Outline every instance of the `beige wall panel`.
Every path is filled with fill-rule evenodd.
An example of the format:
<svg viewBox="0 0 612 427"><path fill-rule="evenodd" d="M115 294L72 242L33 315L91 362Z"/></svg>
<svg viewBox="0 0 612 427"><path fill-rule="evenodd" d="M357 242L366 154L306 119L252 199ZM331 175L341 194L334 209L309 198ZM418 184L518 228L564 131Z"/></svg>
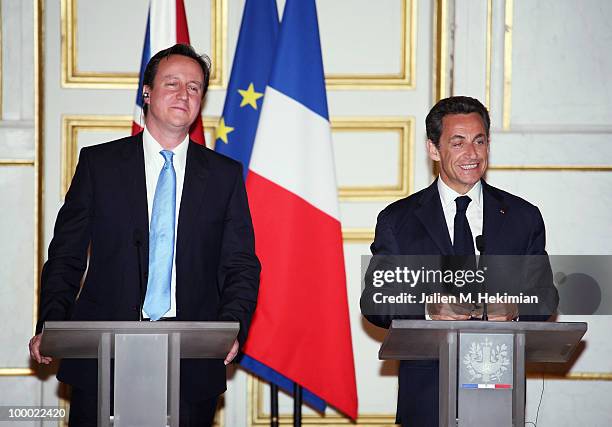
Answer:
<svg viewBox="0 0 612 427"><path fill-rule="evenodd" d="M61 198L63 199L68 189L78 161L81 148L114 140L124 137L130 134L130 119L118 117L88 116L62 116L62 136L60 162Z"/></svg>
<svg viewBox="0 0 612 427"><path fill-rule="evenodd" d="M568 129L549 127L540 131L532 130L528 132L514 131L493 133L492 137L490 159L492 165L529 165L602 167L612 169L612 127L599 129Z"/></svg>
<svg viewBox="0 0 612 427"><path fill-rule="evenodd" d="M29 123L18 122L14 122L0 127L0 159L5 160L13 159L28 160L34 161L34 131L32 127Z"/></svg>
<svg viewBox="0 0 612 427"><path fill-rule="evenodd" d="M455 30L466 34L466 36L454 39L454 56L462 59L454 62L453 76L454 94L467 94L486 102L487 54L487 40L490 35L486 32L488 5L488 1L456 0L455 5L455 14L454 18Z"/></svg>
<svg viewBox="0 0 612 427"><path fill-rule="evenodd" d="M34 376L0 376L0 405L4 406L13 405L27 405L38 406L41 402L40 384L38 378ZM40 426L40 422L36 423L32 422L14 422L2 421L0 425L7 426Z"/></svg>
<svg viewBox="0 0 612 427"><path fill-rule="evenodd" d="M68 0L77 5L76 14L71 24L76 31L76 43L77 65L79 71L90 72L111 73L122 72L137 73L140 67L147 18L148 0L132 0L127 2L120 0L106 0L102 2L91 0Z"/></svg>
<svg viewBox="0 0 612 427"><path fill-rule="evenodd" d="M26 406L32 408L37 408L43 406L51 408L63 409L67 409L65 402L61 401L59 397L58 383L53 376L51 372L47 370L40 377L34 376L0 376L0 405L5 406ZM0 425L9 427L13 426L26 427L67 427L67 423L68 419L66 410L66 417L62 420L34 421L0 421ZM45 383L40 383L42 379Z"/></svg>
<svg viewBox="0 0 612 427"><path fill-rule="evenodd" d="M3 216L0 222L0 235L3 243L0 246L0 313L4 313L2 332L0 336L0 368L29 368L29 358L27 343L33 332L34 280L33 276L34 262L34 168L30 166L2 166L0 170L0 192L2 196Z"/></svg>
<svg viewBox="0 0 612 427"><path fill-rule="evenodd" d="M351 228L368 228L373 231L375 226L378 213L387 205L391 203L391 201L349 201L340 201L340 214L343 226Z"/></svg>
<svg viewBox="0 0 612 427"><path fill-rule="evenodd" d="M385 0L379 1L377 7L373 8L370 0L337 0L332 2L326 1L317 1L321 38L321 43L326 47L323 51L323 58L327 75L342 74L399 74L402 70L402 35L405 30L402 26L402 8L411 1L397 0Z"/></svg>
<svg viewBox="0 0 612 427"><path fill-rule="evenodd" d="M34 79L33 46L32 13L33 7L33 1L2 0L0 16L2 20L0 27L2 31L0 53L2 57L0 62L2 65L0 90L2 105L0 109L0 119L13 121L20 120L32 121L34 117L34 107L33 102L34 90L33 85Z"/></svg>
<svg viewBox="0 0 612 427"><path fill-rule="evenodd" d="M222 40L217 40L216 36L220 35L225 38L225 30L216 34L214 38L212 34L212 24L214 19L225 18L222 14L223 10L215 10L214 16L211 4L214 3L223 4L214 0L184 0L186 11L191 44L195 47L197 51L206 53L211 57L213 43L226 43ZM222 55L216 58L218 60L222 59ZM219 52L224 55L226 52ZM220 64L222 67L226 64Z"/></svg>
<svg viewBox="0 0 612 427"><path fill-rule="evenodd" d="M76 148L78 152L82 148L110 141L121 138L127 136L124 132L119 131L115 132L110 131L91 131L85 130L79 132L79 136L76 142Z"/></svg>
<svg viewBox="0 0 612 427"><path fill-rule="evenodd" d="M538 426L572 427L576 426L605 427L612 424L612 415L607 398L612 394L612 381L591 381L581 382L575 381L545 380L543 396L538 418ZM542 386L542 378L528 380L526 421L535 422Z"/></svg>
<svg viewBox="0 0 612 427"><path fill-rule="evenodd" d="M147 19L149 0L134 0L127 2L120 0L110 0L103 2L98 2L91 0L78 0L76 25L80 29L77 33L78 59L78 69L83 71L112 72L124 72L135 73L139 71ZM210 51L211 42L210 29L211 10L209 1L186 0L185 5L190 33L190 42L200 50ZM96 13L91 13L94 8ZM121 45L121 49L116 48Z"/></svg>
<svg viewBox="0 0 612 427"><path fill-rule="evenodd" d="M332 118L332 136L335 153L335 158L340 200L356 200L361 201L381 199L390 200L408 195L412 189L414 157L413 149L414 143L414 119L394 117L363 117L343 118Z"/></svg>
<svg viewBox="0 0 612 427"><path fill-rule="evenodd" d="M612 28L609 23L612 12L612 2L605 1L543 0L515 0L512 49L512 110L511 121L513 125L552 124L609 125L612 114L612 84L609 77L612 72L612 58L603 52L609 52L612 39Z"/></svg>
<svg viewBox="0 0 612 427"><path fill-rule="evenodd" d="M3 17L2 8L2 3L0 0L0 120L2 120L2 111L4 103L4 98L3 91L4 81L3 60L3 47L4 31L3 29L4 25L2 15Z"/></svg>
<svg viewBox="0 0 612 427"><path fill-rule="evenodd" d="M137 0L126 2L111 0L101 3L90 0L62 0L62 30L66 36L62 38L62 66L65 70L63 86L74 87L135 88L137 83L147 20L148 0ZM225 42L224 27L220 25L223 21L223 0L198 1L194 0L184 0L191 43L198 52L206 53L213 59L212 86L222 84L221 70L223 65L222 48Z"/></svg>
<svg viewBox="0 0 612 427"><path fill-rule="evenodd" d="M336 162L336 169L337 181L340 186L392 187L398 185L398 175L400 171L400 163L397 159L401 143L396 132L374 131L360 132L336 132L333 136L334 151Z"/></svg>
<svg viewBox="0 0 612 427"><path fill-rule="evenodd" d="M490 171L487 176L490 183L514 194L521 196L540 208L546 225L547 237L547 249L549 253L563 255L586 254L612 254L610 242L609 208L612 204L612 193L603 189L612 187L612 173L607 172L551 171L518 171Z"/></svg>
<svg viewBox="0 0 612 427"><path fill-rule="evenodd" d="M487 53L489 75L488 88L487 87L487 81L484 82L484 88L489 101L488 105L490 112L493 128L502 128L504 117L504 86L506 54L505 44L506 40L506 26L508 22L505 11L505 0L487 0L489 5L487 17L487 26L481 28L487 28L487 38L490 55ZM511 55L511 50L508 50L508 55ZM509 112L507 112L508 118L509 121ZM512 64L508 64L510 69Z"/></svg>
<svg viewBox="0 0 612 427"><path fill-rule="evenodd" d="M223 421L223 426L248 426L247 421L248 395L247 391L248 387L248 374L243 370L234 365L228 369L228 375L227 390L224 396L225 409L221 417Z"/></svg>

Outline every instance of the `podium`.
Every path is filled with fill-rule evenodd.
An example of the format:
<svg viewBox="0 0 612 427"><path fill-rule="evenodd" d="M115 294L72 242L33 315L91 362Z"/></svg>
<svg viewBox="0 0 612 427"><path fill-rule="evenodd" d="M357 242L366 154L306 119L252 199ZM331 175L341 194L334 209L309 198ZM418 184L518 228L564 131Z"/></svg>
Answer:
<svg viewBox="0 0 612 427"><path fill-rule="evenodd" d="M44 323L41 345L41 353L52 357L65 358L98 359L98 427L110 427L111 358L114 359L114 416L112 422L114 426L179 427L180 362L181 358L201 358L224 359L231 349L239 330L239 322L184 322L180 321L164 322L114 321L103 322L95 321L84 322L66 321Z"/></svg>
<svg viewBox="0 0 612 427"><path fill-rule="evenodd" d="M485 420L495 420L495 426L523 427L525 422L525 362L563 363L569 360L587 329L587 324L582 322L517 322L394 320L379 351L379 359L412 360L439 360L439 426L444 427L487 425Z"/></svg>

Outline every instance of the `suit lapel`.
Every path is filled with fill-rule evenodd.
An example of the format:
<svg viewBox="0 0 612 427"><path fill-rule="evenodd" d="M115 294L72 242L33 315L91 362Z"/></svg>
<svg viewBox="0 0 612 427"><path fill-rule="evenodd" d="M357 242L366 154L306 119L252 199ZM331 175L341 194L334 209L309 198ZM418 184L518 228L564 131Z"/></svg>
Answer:
<svg viewBox="0 0 612 427"><path fill-rule="evenodd" d="M130 217L129 219L135 232L134 239L137 233L142 235L142 242L148 253L148 214L145 170L142 133L133 137L133 142L124 145L123 158L119 165L119 172L121 176L121 182L125 184L125 188L128 210Z"/></svg>
<svg viewBox="0 0 612 427"><path fill-rule="evenodd" d="M123 191L128 218L125 219L130 226L127 233L132 233L128 237L134 245L140 245L140 266L142 267L141 276L139 283L142 283L141 296L143 299L146 292L148 268L148 250L149 244L148 221L148 212L145 169L142 133L133 136L131 141L124 146L122 159L119 163L119 169L120 181L123 185Z"/></svg>
<svg viewBox="0 0 612 427"><path fill-rule="evenodd" d="M415 214L420 220L432 239L436 244L443 255L448 255L453 254L453 250L447 225L445 220L439 195L437 187L437 178L423 193L420 200L420 206L415 210Z"/></svg>
<svg viewBox="0 0 612 427"><path fill-rule="evenodd" d="M501 228L506 218L508 207L504 204L503 195L498 192L495 188L489 185L482 179L484 209L483 214L483 234L486 238L487 246L486 251L489 252L497 240Z"/></svg>
<svg viewBox="0 0 612 427"><path fill-rule="evenodd" d="M177 276L181 270L182 253L186 250L191 232L196 227L197 227L201 217L200 213L204 198L204 191L209 173L209 167L205 152L206 148L198 146L195 142L189 141L186 161L184 181L179 212L176 247L177 261Z"/></svg>

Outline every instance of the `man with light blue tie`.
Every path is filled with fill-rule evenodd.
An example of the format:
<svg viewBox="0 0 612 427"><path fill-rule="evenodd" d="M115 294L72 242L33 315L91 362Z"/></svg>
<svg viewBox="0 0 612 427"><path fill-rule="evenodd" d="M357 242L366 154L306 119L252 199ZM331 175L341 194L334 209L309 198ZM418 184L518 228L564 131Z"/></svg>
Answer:
<svg viewBox="0 0 612 427"><path fill-rule="evenodd" d="M159 152L164 157L164 163L159 174L153 204L149 234L150 238L149 263L149 276L146 295L143 307L143 311L154 321L158 320L171 309L171 288L174 256L176 205L176 175L172 160L174 153L168 150L163 150Z"/></svg>
<svg viewBox="0 0 612 427"><path fill-rule="evenodd" d="M257 300L260 266L254 250L254 236L240 164L189 140L189 130L201 110L201 103L208 87L210 66L208 58L198 55L190 46L176 45L155 55L147 65L143 86L145 129L138 135L82 149L73 180L57 219L47 261L43 269L37 334L30 342L30 356L39 363L49 363L51 359L39 353L40 333L44 320L109 320L194 321L227 320L241 323L238 338L225 360L186 359L181 362L180 426L211 425L218 397L225 389L225 364L230 363L244 343ZM61 363L57 379L73 385L69 426L96 425L97 377L95 364L85 360L66 360ZM81 288L81 280L87 266L87 272Z"/></svg>

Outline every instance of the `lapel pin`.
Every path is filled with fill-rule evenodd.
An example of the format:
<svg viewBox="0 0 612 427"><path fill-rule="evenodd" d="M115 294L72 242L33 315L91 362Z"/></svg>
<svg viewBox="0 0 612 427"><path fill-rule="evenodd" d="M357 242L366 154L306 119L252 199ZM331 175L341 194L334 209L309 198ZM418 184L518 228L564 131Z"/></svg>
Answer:
<svg viewBox="0 0 612 427"><path fill-rule="evenodd" d="M503 214L507 213L506 212L505 209L501 208L503 209L500 209L500 213Z"/></svg>

